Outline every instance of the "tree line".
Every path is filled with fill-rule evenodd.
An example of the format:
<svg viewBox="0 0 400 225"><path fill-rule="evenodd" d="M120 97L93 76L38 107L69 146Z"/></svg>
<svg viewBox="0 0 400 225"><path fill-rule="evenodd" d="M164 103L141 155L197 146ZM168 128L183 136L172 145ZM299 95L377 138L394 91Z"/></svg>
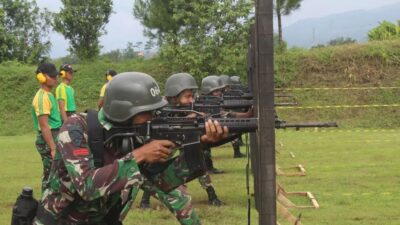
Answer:
<svg viewBox="0 0 400 225"><path fill-rule="evenodd" d="M222 74L244 74L250 25L254 20L254 0L135 0L132 14L141 22L145 29L144 34L150 39L145 48L157 48L161 59L169 66L172 71L187 71L197 76L211 73ZM62 6L59 12L54 13L38 7L35 0L0 0L0 62L11 60L34 64L47 59L51 45L49 38L49 32L53 30L63 35L69 42L69 51L71 56L83 60L91 60L99 57L101 49L99 38L106 33L105 27L112 13L113 4L112 0L61 0ZM274 0L275 12L280 24L282 16L288 15L294 10L298 9L302 0ZM131 43L123 50L113 50L103 55L116 60L132 57L135 52L135 46ZM279 43L282 39L282 29L279 27Z"/></svg>

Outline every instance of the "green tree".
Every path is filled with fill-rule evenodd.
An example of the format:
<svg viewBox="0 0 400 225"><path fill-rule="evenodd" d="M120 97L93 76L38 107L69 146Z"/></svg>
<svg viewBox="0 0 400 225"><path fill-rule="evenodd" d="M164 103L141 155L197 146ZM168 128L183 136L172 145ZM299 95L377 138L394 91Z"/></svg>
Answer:
<svg viewBox="0 0 400 225"><path fill-rule="evenodd" d="M191 0L175 0L167 1L153 0L145 1L141 0L135 4L134 14L136 17L140 16L142 24L146 27L147 33L151 32L158 41L160 48L160 56L164 60L171 71L185 71L191 73L199 78L205 75L226 73L229 74L244 74L246 67L246 57L249 29L249 24L251 21L250 13L254 7L253 1L249 0L233 0L225 1L203 0L199 1ZM156 14L162 5L166 5L165 14L160 13ZM161 21L170 21L170 23L150 23L153 19ZM141 9L148 9L139 11L138 3Z"/></svg>
<svg viewBox="0 0 400 225"><path fill-rule="evenodd" d="M70 46L69 51L73 54L77 55L80 59L94 59L99 55L100 51L99 37L106 33L105 26L108 23L110 15L112 12L112 0L87 0L83 1L79 0L61 0L63 4L63 7L60 12L55 14L54 21L54 29L58 32L62 34L65 38L69 40Z"/></svg>
<svg viewBox="0 0 400 225"><path fill-rule="evenodd" d="M128 41L127 46L123 51L123 58L126 59L132 59L136 57L135 45L132 44L134 43L129 42Z"/></svg>
<svg viewBox="0 0 400 225"><path fill-rule="evenodd" d="M160 45L165 41L167 35L171 33L176 35L181 26L183 26L183 21L178 19L174 15L174 6L175 0L135 0L133 11L133 15L139 20L144 27L144 35L150 38L150 39L157 40L157 44Z"/></svg>
<svg viewBox="0 0 400 225"><path fill-rule="evenodd" d="M328 45L332 46L348 44L356 43L357 41L357 40L347 37L348 38L341 37L337 37L339 38L336 38L328 42Z"/></svg>
<svg viewBox="0 0 400 225"><path fill-rule="evenodd" d="M300 8L302 0L274 0L274 10L277 17L278 27L279 42L280 44L283 40L282 33L282 16L290 15L292 12Z"/></svg>
<svg viewBox="0 0 400 225"><path fill-rule="evenodd" d="M120 49L115 49L117 50L112 50L101 55L101 58L107 59L113 62L119 62L123 60L123 55Z"/></svg>
<svg viewBox="0 0 400 225"><path fill-rule="evenodd" d="M399 39L400 37L400 21L398 21L398 24L391 23L387 21L384 21L380 23L380 25L376 27L369 31L368 35L368 39L371 41L380 40L388 40Z"/></svg>
<svg viewBox="0 0 400 225"><path fill-rule="evenodd" d="M284 41L281 41L280 43L278 34L274 33L273 38L273 40L274 52L280 54L278 53L283 53L287 51L287 42L283 40Z"/></svg>
<svg viewBox="0 0 400 225"><path fill-rule="evenodd" d="M35 1L17 0L0 0L0 61L9 60L15 60L26 63L37 63L47 57L51 44L47 38L50 28L50 13L46 10L39 10Z"/></svg>

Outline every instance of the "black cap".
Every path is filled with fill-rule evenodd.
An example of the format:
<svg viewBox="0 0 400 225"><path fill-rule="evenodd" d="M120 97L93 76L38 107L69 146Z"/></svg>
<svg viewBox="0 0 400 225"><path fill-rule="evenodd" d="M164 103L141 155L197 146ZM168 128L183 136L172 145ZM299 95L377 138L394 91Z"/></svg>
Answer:
<svg viewBox="0 0 400 225"><path fill-rule="evenodd" d="M77 70L74 70L70 64L64 64L60 67L60 71L63 71L61 70L68 72L77 72Z"/></svg>
<svg viewBox="0 0 400 225"><path fill-rule="evenodd" d="M56 68L54 64L50 63L41 63L37 69L37 73L42 73L52 77L57 77L59 73Z"/></svg>
<svg viewBox="0 0 400 225"><path fill-rule="evenodd" d="M107 70L105 75L108 76L109 75L113 76L117 75L117 72L114 70L110 69L108 70Z"/></svg>

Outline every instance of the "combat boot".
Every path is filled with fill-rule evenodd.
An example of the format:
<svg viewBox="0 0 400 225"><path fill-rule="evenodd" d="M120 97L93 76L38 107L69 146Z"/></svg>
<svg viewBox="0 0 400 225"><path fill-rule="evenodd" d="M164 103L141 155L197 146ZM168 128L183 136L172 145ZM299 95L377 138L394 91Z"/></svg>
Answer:
<svg viewBox="0 0 400 225"><path fill-rule="evenodd" d="M220 200L218 198L213 187L211 186L212 187L207 187L206 191L207 191L209 202L210 205L218 206L218 207L223 205L224 203Z"/></svg>
<svg viewBox="0 0 400 225"><path fill-rule="evenodd" d="M233 158L241 158L246 156L246 155L241 153L240 150L240 144L237 142L233 143L232 144L234 150L234 154Z"/></svg>
<svg viewBox="0 0 400 225"><path fill-rule="evenodd" d="M150 193L148 191L144 191L142 197L140 204L139 208L140 207L142 209L149 209L150 207Z"/></svg>
<svg viewBox="0 0 400 225"><path fill-rule="evenodd" d="M225 172L222 170L220 170L216 168L212 167L213 168L208 168L208 172L211 174L221 174Z"/></svg>
<svg viewBox="0 0 400 225"><path fill-rule="evenodd" d="M207 167L207 171L211 174L220 174L225 172L223 171L218 169L213 166L213 162L211 157L211 153L205 151L204 157L206 166ZM208 151L210 151L209 149Z"/></svg>
<svg viewBox="0 0 400 225"><path fill-rule="evenodd" d="M238 138L239 147L240 146L245 146L245 145L241 136Z"/></svg>

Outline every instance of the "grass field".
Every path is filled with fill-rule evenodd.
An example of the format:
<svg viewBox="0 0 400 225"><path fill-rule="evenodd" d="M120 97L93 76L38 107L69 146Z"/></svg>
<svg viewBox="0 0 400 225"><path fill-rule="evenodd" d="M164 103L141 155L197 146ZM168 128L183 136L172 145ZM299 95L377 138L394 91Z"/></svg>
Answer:
<svg viewBox="0 0 400 225"><path fill-rule="evenodd" d="M278 177L278 182L288 191L309 191L313 193L322 208L318 209L289 210L296 216L300 214L304 225L351 225L372 224L381 225L400 224L399 210L400 194L399 190L400 180L400 158L397 154L400 150L400 130L380 132L369 131L355 132L298 132L286 130L277 132L277 162L281 168L302 164L308 173L305 177ZM193 197L193 203L204 224L247 224L245 169L246 159L232 159L233 153L229 145L213 151L216 167L226 170L225 174L212 176L213 182L219 196L227 205L219 208L207 206L207 195L196 181L189 183L189 190ZM13 202L25 184L34 187L36 198L38 195L41 167L39 156L34 147L34 135L25 136L0 137L1 154L0 165L0 224L9 224ZM129 214L125 224L162 225L177 224L171 214L160 204L153 199L151 205L154 210L139 211L136 204ZM252 224L258 223L256 210L252 207ZM291 199L298 204L309 204L305 199ZM289 224L280 218L280 225Z"/></svg>

